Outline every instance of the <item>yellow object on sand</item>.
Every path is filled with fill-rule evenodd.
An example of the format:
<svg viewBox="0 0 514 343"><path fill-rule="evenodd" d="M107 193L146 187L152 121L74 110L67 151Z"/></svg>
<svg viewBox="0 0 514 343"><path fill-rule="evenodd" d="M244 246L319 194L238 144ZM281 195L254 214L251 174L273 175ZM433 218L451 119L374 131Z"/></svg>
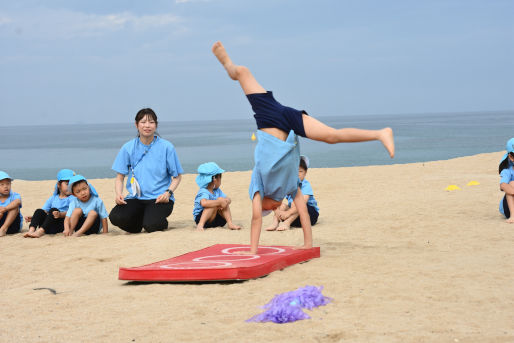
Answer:
<svg viewBox="0 0 514 343"><path fill-rule="evenodd" d="M252 133L251 140L253 141L257 140L256 139L255 133Z"/></svg>
<svg viewBox="0 0 514 343"><path fill-rule="evenodd" d="M449 191L460 190L460 188L456 185L450 185L444 190Z"/></svg>
<svg viewBox="0 0 514 343"><path fill-rule="evenodd" d="M481 184L477 181L471 181L466 185L469 186L473 186Z"/></svg>

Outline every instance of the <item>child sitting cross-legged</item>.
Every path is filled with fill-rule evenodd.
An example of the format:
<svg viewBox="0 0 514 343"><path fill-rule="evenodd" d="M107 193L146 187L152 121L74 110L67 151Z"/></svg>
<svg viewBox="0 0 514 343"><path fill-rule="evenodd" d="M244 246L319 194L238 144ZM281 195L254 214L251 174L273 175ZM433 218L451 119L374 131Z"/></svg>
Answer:
<svg viewBox="0 0 514 343"><path fill-rule="evenodd" d="M291 196L287 194L286 198L288 202L287 204L284 203L274 211L273 224L269 227L265 229L268 231L275 231L273 230L282 231L287 230L291 227L301 227L301 224L298 211ZM300 182L300 189L304 198L306 203L311 225L312 226L316 224L319 216L319 208L316 200L314 196L311 184L305 179L309 165L309 159L305 156L301 155L300 158L299 169L298 173Z"/></svg>
<svg viewBox="0 0 514 343"><path fill-rule="evenodd" d="M98 194L94 188L88 184L87 180L81 175L76 175L71 178L69 182L69 187L74 197L70 203L64 223L64 236L79 236L100 233L101 229L103 234L108 232L108 215L103 202L98 196Z"/></svg>
<svg viewBox="0 0 514 343"><path fill-rule="evenodd" d="M221 227L227 224L229 229L236 230L242 229L239 225L235 225L232 221L230 207L231 199L224 194L220 188L223 170L215 162L209 162L199 165L198 170L199 175L196 178L196 182L200 188L195 198L193 214L198 230L202 231L206 228Z"/></svg>

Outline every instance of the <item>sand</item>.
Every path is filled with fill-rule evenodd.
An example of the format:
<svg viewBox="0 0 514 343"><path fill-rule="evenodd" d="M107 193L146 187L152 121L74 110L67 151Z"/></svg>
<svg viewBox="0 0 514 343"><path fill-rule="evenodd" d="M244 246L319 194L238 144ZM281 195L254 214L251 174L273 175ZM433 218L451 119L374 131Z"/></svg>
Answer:
<svg viewBox="0 0 514 343"><path fill-rule="evenodd" d="M217 243L249 243L250 203L247 194L250 172L229 172L224 175L222 188L233 200L231 207L235 222L245 227L239 232L221 228L196 233L192 217L193 200L197 190L193 175L184 175L182 183L176 192L177 202L167 232L130 235L111 225L109 234L75 238L47 235L40 239L26 239L20 234L0 238L0 342L514 342L514 225L506 223L497 208L503 193L499 191L497 167L502 151L442 161L396 165L321 169L311 168L307 174L321 209L319 223L313 228L315 245L321 247L321 258L275 272L263 278L238 283L174 284L165 283L133 284L117 280L118 268L136 266L162 260ZM324 286L323 294L334 298L332 303L307 312L313 318L288 324L245 322L276 294L293 290L306 285ZM23 201L22 214L28 215L41 206L51 193L55 181L30 181L14 180L12 189L21 194ZM301 229L282 232L262 232L261 243L267 245L296 245L302 243ZM99 192L109 211L114 205L114 179L90 180ZM444 190L450 184L458 185L462 190L450 192ZM469 181L478 181L481 185L467 186ZM55 289L55 295L48 291L45 287Z"/></svg>

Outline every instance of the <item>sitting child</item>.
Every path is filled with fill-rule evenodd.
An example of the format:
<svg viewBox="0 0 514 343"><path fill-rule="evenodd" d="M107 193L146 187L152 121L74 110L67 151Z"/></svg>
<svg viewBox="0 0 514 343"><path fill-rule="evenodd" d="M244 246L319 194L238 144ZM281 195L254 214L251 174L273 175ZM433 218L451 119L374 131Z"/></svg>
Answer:
<svg viewBox="0 0 514 343"><path fill-rule="evenodd" d="M100 229L104 233L108 233L108 215L103 202L98 196L98 194L94 188L88 184L87 180L81 175L74 175L69 182L69 188L74 197L70 202L64 223L64 236L79 236L100 233Z"/></svg>
<svg viewBox="0 0 514 343"><path fill-rule="evenodd" d="M265 230L270 231L276 230L279 231L289 230L290 226L297 227L301 227L301 224L298 212L291 196L287 195L288 204L283 203L281 206L274 211L274 216L272 225ZM300 161L298 174L300 181L300 189L306 202L311 225L315 225L317 222L319 214L319 209L317 205L317 202L314 197L312 188L309 182L305 178L309 165L309 159L305 156L300 156Z"/></svg>
<svg viewBox="0 0 514 343"><path fill-rule="evenodd" d="M309 115L304 111L285 106L276 101L271 91L267 91L254 77L247 67L239 65L233 63L221 42L215 42L212 48L212 52L225 69L231 79L238 82L252 107L258 130L257 134L258 140L254 154L255 165L250 183L249 194L252 201L252 215L250 245L250 250L243 253L257 254L262 224L263 211L273 210L279 207L282 201L287 195L291 195L298 211L304 238L304 243L300 248L307 249L312 248L312 232L306 204L299 187L297 173L299 162L299 142L297 136L301 136L312 140L321 141L331 144L346 142L359 142L377 140L382 143L392 158L395 152L393 132L391 128L385 128L378 130L365 130L353 128L346 128L336 129L328 126Z"/></svg>
<svg viewBox="0 0 514 343"><path fill-rule="evenodd" d="M55 186L53 195L46 201L42 208L36 210L32 216L28 216L24 219L30 223L28 232L24 234L24 237L38 238L45 234L56 234L64 231L64 220L69 207L70 200L72 199L68 191L68 184L70 179L75 175L74 171L67 169L61 169L57 175L57 182Z"/></svg>
<svg viewBox="0 0 514 343"><path fill-rule="evenodd" d="M514 223L514 216L512 216L512 211L514 211L514 138L511 138L507 143L507 152L504 156L499 166L499 172L501 177L500 184L500 189L506 194L500 202L499 210L507 219L507 223Z"/></svg>
<svg viewBox="0 0 514 343"><path fill-rule="evenodd" d="M198 170L199 175L196 178L196 182L200 188L195 198L193 214L198 230L202 231L206 228L221 227L227 224L229 229L238 230L242 227L233 224L229 205L232 201L220 189L222 173L225 172L215 162L210 162L199 165Z"/></svg>
<svg viewBox="0 0 514 343"><path fill-rule="evenodd" d="M23 224L23 218L19 209L22 207L20 194L11 191L11 185L12 179L5 171L0 171L0 237L4 236L7 234L12 234L19 233Z"/></svg>

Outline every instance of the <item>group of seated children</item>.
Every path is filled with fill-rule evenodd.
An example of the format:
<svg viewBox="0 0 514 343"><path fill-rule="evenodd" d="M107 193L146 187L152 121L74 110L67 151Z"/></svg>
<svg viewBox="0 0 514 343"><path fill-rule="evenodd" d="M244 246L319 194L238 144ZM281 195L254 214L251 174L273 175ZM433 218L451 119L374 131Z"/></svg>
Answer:
<svg viewBox="0 0 514 343"><path fill-rule="evenodd" d="M53 234L62 233L66 236L77 236L108 232L108 214L103 202L99 197L94 187L81 175L77 175L71 169L62 169L58 173L53 193L41 208L36 210L32 216L26 216L25 220L29 225L29 229L23 237L38 238L46 234ZM230 209L231 199L220 189L223 170L214 161L199 165L196 182L200 188L195 198L194 203L193 215L197 230L201 231L207 228L222 227L226 225L230 230L238 230L242 227L233 223ZM23 225L23 217L20 210L22 206L20 194L11 191L11 184L12 178L6 173L0 170L0 235L19 233ZM293 200L289 195L283 204L274 211L273 225L266 229L282 231L294 227L302 227ZM308 157L302 156L300 160L299 172L300 186L307 204L311 225L316 224L319 214L319 209L309 182L305 178L309 164Z"/></svg>
<svg viewBox="0 0 514 343"><path fill-rule="evenodd" d="M55 234L63 232L65 236L80 236L103 232L108 232L108 215L103 202L94 188L82 175L76 175L74 171L67 169L61 169L57 175L57 181L52 195L45 203L41 209L37 209L32 216L26 216L25 221L29 223L29 230L23 237L38 238L46 234ZM23 225L23 217L20 210L22 206L21 197L18 193L12 192L11 187L12 178L6 173L0 170L0 235L19 233Z"/></svg>
<svg viewBox="0 0 514 343"><path fill-rule="evenodd" d="M220 227L226 224L229 229L240 229L241 227L233 223L229 206L231 202L230 198L226 196L220 188L223 170L215 162L208 162L199 166L196 182L200 188L195 198L193 214L197 226L197 230L204 230L205 228ZM274 210L273 224L265 230L271 231L275 230L282 231L289 229L291 227L301 227L298 213L292 198L289 194L286 198L287 202ZM311 224L312 225L316 224L319 214L319 209L310 184L305 178L309 165L309 159L305 156L301 156L298 172L301 190L306 202Z"/></svg>

